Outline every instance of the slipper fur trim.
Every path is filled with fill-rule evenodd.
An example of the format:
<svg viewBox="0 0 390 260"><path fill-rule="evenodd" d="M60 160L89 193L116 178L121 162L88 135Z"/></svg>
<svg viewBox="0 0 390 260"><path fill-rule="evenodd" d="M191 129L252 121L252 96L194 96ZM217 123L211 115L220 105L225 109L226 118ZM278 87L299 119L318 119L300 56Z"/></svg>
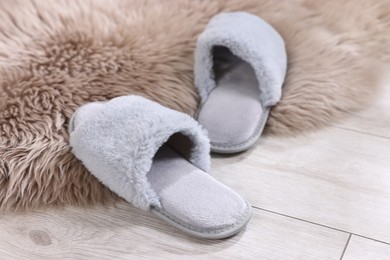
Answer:
<svg viewBox="0 0 390 260"><path fill-rule="evenodd" d="M75 113L70 123L70 144L76 157L81 160L87 169L101 181L112 190L135 206L147 211L152 206L157 208L161 207L158 196L148 181L146 175L151 169L153 158L159 148L171 138L176 132L188 137L192 144L187 159L193 164L204 171L208 171L210 167L210 146L208 138L199 124L192 118L185 114L165 107L157 103L139 96L126 96L113 99L105 103L90 103L79 108ZM94 109L93 113L87 109Z"/></svg>
<svg viewBox="0 0 390 260"><path fill-rule="evenodd" d="M263 106L267 107L275 105L281 99L281 89L286 74L287 62L287 56L284 42L281 36L273 27L263 20L256 16L245 12L232 12L217 15L210 21L203 33L199 36L195 53L195 84L198 89L203 105L209 94L216 86L215 79L213 73L213 47L218 46L223 46L228 48L232 53L250 64L254 70L259 83L260 95L260 100Z"/></svg>

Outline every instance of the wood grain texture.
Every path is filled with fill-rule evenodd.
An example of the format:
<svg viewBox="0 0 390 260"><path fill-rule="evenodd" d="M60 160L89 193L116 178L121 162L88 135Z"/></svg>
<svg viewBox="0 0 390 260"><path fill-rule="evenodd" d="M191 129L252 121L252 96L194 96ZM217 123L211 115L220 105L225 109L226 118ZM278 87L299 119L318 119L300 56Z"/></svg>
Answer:
<svg viewBox="0 0 390 260"><path fill-rule="evenodd" d="M357 260L361 259L368 260L390 260L390 245L382 243L368 239L356 236L352 236L344 255L343 260Z"/></svg>
<svg viewBox="0 0 390 260"><path fill-rule="evenodd" d="M350 117L346 119L347 120L336 125L336 126L343 129L347 129L379 136L390 138L390 83L382 87L378 94L377 100L365 109L358 112L352 113Z"/></svg>
<svg viewBox="0 0 390 260"><path fill-rule="evenodd" d="M253 217L245 231L232 238L219 241L200 240L194 239L183 234L152 215L133 208L126 203L121 203L116 207L104 208L100 207L86 210L82 210L78 208L53 209L31 213L8 215L0 217L0 259L134 259L138 258L189 259L195 258L206 259L338 259L341 254L347 240L348 234L274 214L255 209Z"/></svg>
<svg viewBox="0 0 390 260"><path fill-rule="evenodd" d="M309 135L292 138L278 138L262 137L256 146L250 151L234 156L215 156L212 167L212 174L218 179L242 193L254 206L361 235L384 241L390 243L390 184L390 138L385 137L390 133L390 109L388 96L383 94L375 105L376 109L369 108L360 112L360 117L353 114L351 121L347 121L343 124ZM357 131L359 124L363 126L361 131Z"/></svg>
<svg viewBox="0 0 390 260"><path fill-rule="evenodd" d="M226 157L213 160L212 174L242 194L255 206L358 234L390 242L390 229L386 228L390 226L390 140L340 129L329 129L311 136L284 140L272 138L264 138L256 149L236 157Z"/></svg>

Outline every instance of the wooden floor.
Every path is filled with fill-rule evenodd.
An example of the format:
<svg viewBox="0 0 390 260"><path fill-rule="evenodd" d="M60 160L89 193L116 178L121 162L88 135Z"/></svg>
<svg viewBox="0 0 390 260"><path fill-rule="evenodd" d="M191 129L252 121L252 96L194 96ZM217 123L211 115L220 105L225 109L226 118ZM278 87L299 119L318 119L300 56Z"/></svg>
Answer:
<svg viewBox="0 0 390 260"><path fill-rule="evenodd" d="M390 259L390 87L384 87L379 99L371 106L341 123L315 133L295 138L262 138L254 149L237 156L214 156L211 174L224 183L237 190L250 201L254 208L254 214L245 231L229 239L218 241L197 240L183 234L150 214L142 212L124 203L108 208L100 207L86 210L75 208L55 209L23 214L0 215L0 259L173 259L275 259L279 260L296 259L332 259L357 260Z"/></svg>

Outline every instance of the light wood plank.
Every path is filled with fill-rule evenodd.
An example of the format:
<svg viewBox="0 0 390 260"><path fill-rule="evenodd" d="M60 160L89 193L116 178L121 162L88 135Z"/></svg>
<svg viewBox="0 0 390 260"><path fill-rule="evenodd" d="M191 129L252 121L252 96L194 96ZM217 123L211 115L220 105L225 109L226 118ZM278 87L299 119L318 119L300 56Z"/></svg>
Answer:
<svg viewBox="0 0 390 260"><path fill-rule="evenodd" d="M339 259L348 238L348 234L330 229L258 210L254 210L254 215L248 226L246 231L232 238L218 241L197 240L184 235L152 215L133 208L122 202L116 207L83 210L75 208L68 208L60 210L47 210L34 213L16 214L5 215L0 217L0 259L133 259L137 258L186 259L191 258L214 259Z"/></svg>
<svg viewBox="0 0 390 260"><path fill-rule="evenodd" d="M236 156L221 156L213 158L212 174L220 180L240 192L255 206L354 233L384 241L390 242L390 186L390 139L382 138L341 129L330 128L311 135L287 139L263 137L253 150Z"/></svg>
<svg viewBox="0 0 390 260"><path fill-rule="evenodd" d="M356 260L360 259L371 260L390 260L390 245L382 243L356 236L352 236L344 255L343 260Z"/></svg>
<svg viewBox="0 0 390 260"><path fill-rule="evenodd" d="M370 105L366 108L354 113L349 116L342 122L336 125L336 127L362 132L385 137L390 138L390 83L381 88L377 98L374 103Z"/></svg>

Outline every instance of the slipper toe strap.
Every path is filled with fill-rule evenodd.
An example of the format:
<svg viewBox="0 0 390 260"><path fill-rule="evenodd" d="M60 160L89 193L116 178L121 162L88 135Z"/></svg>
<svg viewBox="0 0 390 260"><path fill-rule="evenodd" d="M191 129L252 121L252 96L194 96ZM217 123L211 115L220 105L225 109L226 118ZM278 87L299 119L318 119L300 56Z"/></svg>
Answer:
<svg viewBox="0 0 390 260"><path fill-rule="evenodd" d="M213 48L217 46L227 47L233 54L251 65L255 72L259 84L260 94L259 98L263 106L267 107L275 105L281 99L281 89L286 74L287 60L284 41L277 31L270 25L258 17L244 12L234 12L230 13L223 13L216 16L210 21L203 33L199 36L195 53L195 84L197 87L203 103L206 101L209 94L216 86L215 77L213 73Z"/></svg>
<svg viewBox="0 0 390 260"><path fill-rule="evenodd" d="M80 107L73 116L73 129L70 135L70 144L76 157L81 160L88 170L113 191L137 207L146 210L152 206L157 207L161 206L157 195L148 181L146 175L151 169L154 155L162 145L168 143L178 152L196 166L204 171L208 171L210 164L210 151L209 140L198 123L194 119L187 115L165 107L147 99L137 96L125 96L113 99L105 103L93 103ZM94 110L92 114L90 108Z"/></svg>

